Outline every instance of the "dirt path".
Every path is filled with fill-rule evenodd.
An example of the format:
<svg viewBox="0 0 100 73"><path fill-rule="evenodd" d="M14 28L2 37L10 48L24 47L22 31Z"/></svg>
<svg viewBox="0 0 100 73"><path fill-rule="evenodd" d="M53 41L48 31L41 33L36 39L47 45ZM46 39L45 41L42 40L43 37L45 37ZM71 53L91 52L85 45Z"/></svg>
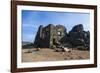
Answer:
<svg viewBox="0 0 100 73"><path fill-rule="evenodd" d="M85 59L89 59L90 55L89 57L89 51L83 51L77 50L73 50L70 52L56 52L56 51L51 49L45 48L46 49L42 49L38 51L37 51L33 49L23 49L22 52L22 62L31 62L44 61L54 61L67 60L78 60Z"/></svg>

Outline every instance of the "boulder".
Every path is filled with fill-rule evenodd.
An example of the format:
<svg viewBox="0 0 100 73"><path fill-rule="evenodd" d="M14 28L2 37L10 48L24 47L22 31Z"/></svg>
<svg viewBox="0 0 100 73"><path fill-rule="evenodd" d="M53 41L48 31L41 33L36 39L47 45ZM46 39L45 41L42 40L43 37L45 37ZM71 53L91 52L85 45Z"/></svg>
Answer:
<svg viewBox="0 0 100 73"><path fill-rule="evenodd" d="M73 46L71 47L76 47L81 46L82 48L80 49L83 49L83 47L88 49L86 50L89 50L90 40L90 35L89 31L84 31L84 28L82 24L81 24L74 26L71 31L70 31L68 35L68 40L67 38L68 42Z"/></svg>

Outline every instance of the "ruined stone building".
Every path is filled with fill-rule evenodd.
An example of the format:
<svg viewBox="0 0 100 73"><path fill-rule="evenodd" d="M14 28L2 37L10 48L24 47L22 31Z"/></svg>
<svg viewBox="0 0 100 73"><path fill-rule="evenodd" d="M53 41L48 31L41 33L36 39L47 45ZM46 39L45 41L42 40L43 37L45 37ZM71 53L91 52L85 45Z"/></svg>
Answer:
<svg viewBox="0 0 100 73"><path fill-rule="evenodd" d="M51 24L47 25L49 26L43 27L41 24L40 26L37 33L34 44L36 48L37 47L52 47L54 43L52 42L57 41L57 42L60 41L66 34L66 28L64 26L60 25L53 26L55 25Z"/></svg>
<svg viewBox="0 0 100 73"><path fill-rule="evenodd" d="M50 24L44 27L43 25L40 25L36 35L34 43L34 47L38 47L42 48L46 47L44 48L50 48L54 45L56 44L53 42L59 42L60 44L61 45L65 47L80 47L78 48L82 47L84 48L84 47L89 49L90 43L90 32L88 31L84 31L84 28L82 24L75 25L72 29L72 30L67 33L67 28L65 26L61 25L56 25L56 26L52 24Z"/></svg>

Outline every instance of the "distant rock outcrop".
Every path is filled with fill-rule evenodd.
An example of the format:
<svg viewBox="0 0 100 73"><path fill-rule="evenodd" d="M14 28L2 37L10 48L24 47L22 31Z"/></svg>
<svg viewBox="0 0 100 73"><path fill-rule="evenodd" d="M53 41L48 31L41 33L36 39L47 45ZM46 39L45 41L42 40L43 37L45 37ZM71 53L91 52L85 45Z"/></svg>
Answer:
<svg viewBox="0 0 100 73"><path fill-rule="evenodd" d="M55 26L52 24L48 24L50 25L43 27L41 24L37 32L37 35L36 35L34 43L34 47L41 47L39 48L46 47L44 48L59 47L59 46L62 47L60 46L66 47L77 48L83 50L81 49L85 49L89 50L90 46L89 48L90 44L90 32L89 31L85 31L83 25L81 24L76 25L72 28L71 32L70 30L68 34L67 32L67 28L66 30L65 26L61 25L57 25Z"/></svg>

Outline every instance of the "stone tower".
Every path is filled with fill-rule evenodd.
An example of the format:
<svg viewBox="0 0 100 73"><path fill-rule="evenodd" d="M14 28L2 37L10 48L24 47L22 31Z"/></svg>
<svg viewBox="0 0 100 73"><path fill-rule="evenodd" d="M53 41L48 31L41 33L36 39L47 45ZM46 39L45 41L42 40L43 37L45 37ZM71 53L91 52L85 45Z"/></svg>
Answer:
<svg viewBox="0 0 100 73"><path fill-rule="evenodd" d="M35 47L40 47L41 48L42 47L49 48L53 46L55 44L53 43L55 39L56 42L60 42L60 41L64 36L65 38L66 32L66 28L62 25L58 25L54 26L53 24L48 24L50 25L43 27L41 24L38 30L37 35L36 35L34 43Z"/></svg>

